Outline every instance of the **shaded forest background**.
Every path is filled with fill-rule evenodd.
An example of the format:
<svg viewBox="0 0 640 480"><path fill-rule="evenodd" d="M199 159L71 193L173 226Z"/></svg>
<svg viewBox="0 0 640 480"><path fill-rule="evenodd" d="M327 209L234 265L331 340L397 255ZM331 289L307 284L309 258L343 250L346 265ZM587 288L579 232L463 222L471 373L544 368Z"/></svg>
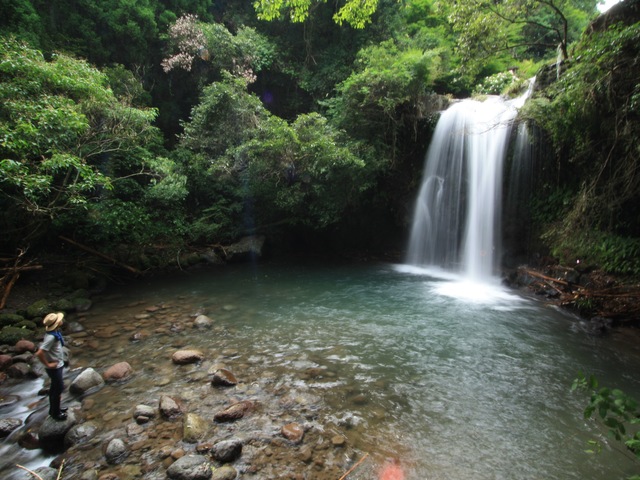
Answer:
<svg viewBox="0 0 640 480"><path fill-rule="evenodd" d="M527 206L531 216L523 234L525 256L548 255L564 263L588 265L621 275L640 275L640 143L636 140L640 127L640 2L625 0L600 17L594 0L473 0L442 2L435 0L324 1L104 0L0 0L0 258L15 259L21 251L33 256L62 248L61 235L141 270L188 263L187 253L229 244L248 234L265 234L272 249L288 252L399 252L403 248L424 157L439 111L455 98L492 94L517 95L536 74L538 88L519 116L535 133L535 188Z"/></svg>

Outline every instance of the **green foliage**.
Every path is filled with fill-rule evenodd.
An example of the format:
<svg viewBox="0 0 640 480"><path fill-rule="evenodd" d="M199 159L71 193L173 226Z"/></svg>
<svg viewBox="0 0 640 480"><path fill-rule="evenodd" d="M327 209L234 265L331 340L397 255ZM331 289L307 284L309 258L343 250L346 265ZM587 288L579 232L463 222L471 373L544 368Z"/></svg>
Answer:
<svg viewBox="0 0 640 480"><path fill-rule="evenodd" d="M498 59L502 64L499 71L511 66L510 63L526 58L533 58L537 60L554 56L559 48L564 58L569 57L568 47L581 34L589 19L596 11L596 1L568 0L547 1L539 0L510 0L499 2L488 0L455 0L451 6L449 12L449 19L458 37L457 51L462 58L461 68L473 76L483 71L488 58Z"/></svg>
<svg viewBox="0 0 640 480"><path fill-rule="evenodd" d="M566 235L564 229L556 230L550 229L543 237L553 245L552 254L565 264L574 264L577 259L588 265L595 265L607 272L616 274L629 275L636 277L640 276L640 239L633 237L624 237L609 233L591 229L587 230L574 231L571 235Z"/></svg>
<svg viewBox="0 0 640 480"><path fill-rule="evenodd" d="M596 414L601 424L607 428L610 436L618 441L622 442L640 461L640 410L636 401L619 389L613 389L606 387L600 387L597 379L592 374L588 378L580 372L572 386L572 391L588 391L590 395L589 401L583 413L585 420L590 419ZM598 442L590 441L590 445L599 446ZM595 453L591 448L586 452ZM637 475L631 478L638 478Z"/></svg>
<svg viewBox="0 0 640 480"><path fill-rule="evenodd" d="M0 44L0 181L1 188L0 201L3 207L2 223L6 232L11 232L2 239L8 242L27 242L42 235L44 225L63 212L87 206L89 200L103 188L111 188L108 159L126 155L140 149L139 142L157 142L157 131L150 125L156 115L153 110L136 109L117 100L108 86L106 76L85 62L63 55L54 55L51 61L46 61L40 52L16 41L5 38Z"/></svg>
<svg viewBox="0 0 640 480"><path fill-rule="evenodd" d="M293 23L305 21L309 16L312 10L322 3L326 3L325 0L255 0L254 5L259 19L269 21L282 18L286 14ZM345 0L342 5L334 15L334 21L339 24L345 22L354 28L363 28L371 22L371 16L376 12L378 0Z"/></svg>
<svg viewBox="0 0 640 480"><path fill-rule="evenodd" d="M252 203L255 216L262 224L284 221L290 224L301 224L320 229L339 221L348 206L357 199L362 190L368 187L367 179L372 173L354 152L343 136L329 125L326 119L317 114L300 115L291 125L275 117L262 124L255 137L229 152L235 165L245 167L239 172L246 197Z"/></svg>
<svg viewBox="0 0 640 480"><path fill-rule="evenodd" d="M257 97L248 93L246 89L246 81L240 78L235 78L225 73L223 82L215 82L207 86L203 91L200 103L193 109L190 121L184 124L184 132L180 138L181 146L192 151L204 154L211 162L220 161L219 159L229 148L237 146L252 136L253 132L269 114Z"/></svg>
<svg viewBox="0 0 640 480"><path fill-rule="evenodd" d="M400 129L408 127L412 118L419 116L419 112L427 101L432 86L440 73L441 58L439 50L423 50L410 44L403 44L391 40L362 49L358 54L355 71L337 87L337 97L331 101L325 102L334 121L356 138L367 139L388 140L394 148L394 139Z"/></svg>
<svg viewBox="0 0 640 480"><path fill-rule="evenodd" d="M556 149L556 163L548 162L541 167L558 179L560 187L565 186L575 192L561 222L548 229L546 237L554 252L563 253L560 257L590 257L592 261L608 271L639 275L640 267L636 260L639 212L636 206L640 200L640 149L634 132L640 128L637 106L634 101L640 89L640 85L633 77L640 54L640 30L635 26L615 25L605 31L590 33L576 47L574 60L566 64L563 74L523 108L522 113L542 128Z"/></svg>

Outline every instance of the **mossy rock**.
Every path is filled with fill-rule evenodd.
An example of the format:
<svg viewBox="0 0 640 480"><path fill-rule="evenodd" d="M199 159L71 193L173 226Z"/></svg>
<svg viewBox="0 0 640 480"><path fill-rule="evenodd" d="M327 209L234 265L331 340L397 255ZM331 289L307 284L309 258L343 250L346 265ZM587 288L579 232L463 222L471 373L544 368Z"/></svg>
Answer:
<svg viewBox="0 0 640 480"><path fill-rule="evenodd" d="M73 311L75 307L72 301L66 298L62 298L62 299L57 300L52 303L52 309L56 311L68 312Z"/></svg>
<svg viewBox="0 0 640 480"><path fill-rule="evenodd" d="M7 326L11 326L16 324L24 320L24 319L25 318L20 315L15 314L3 313L4 314L0 314L0 328Z"/></svg>
<svg viewBox="0 0 640 480"><path fill-rule="evenodd" d="M23 320L19 322L14 325L13 326L17 328L25 328L29 330L36 331L38 328L38 324L35 322L31 320L23 319Z"/></svg>
<svg viewBox="0 0 640 480"><path fill-rule="evenodd" d="M19 340L24 339L32 340L35 336L35 332L26 328L20 328L13 326L3 327L0 331L0 344L15 345Z"/></svg>
<svg viewBox="0 0 640 480"><path fill-rule="evenodd" d="M26 310L26 314L27 318L32 318L43 317L52 311L49 301L45 299L41 299L30 305Z"/></svg>

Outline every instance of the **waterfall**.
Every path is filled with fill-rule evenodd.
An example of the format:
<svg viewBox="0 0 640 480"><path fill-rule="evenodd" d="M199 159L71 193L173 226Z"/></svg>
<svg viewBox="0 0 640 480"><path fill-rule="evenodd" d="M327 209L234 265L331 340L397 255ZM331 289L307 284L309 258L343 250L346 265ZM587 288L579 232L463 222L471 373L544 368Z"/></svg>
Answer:
<svg viewBox="0 0 640 480"><path fill-rule="evenodd" d="M416 200L407 256L407 264L423 267L438 267L445 270L463 274L467 278L478 281L488 280L496 274L500 250L500 235L503 165L507 152L512 126L518 110L523 104L531 90L517 99L507 101L493 96L482 102L470 99L457 102L443 112L437 124L426 157L422 185Z"/></svg>

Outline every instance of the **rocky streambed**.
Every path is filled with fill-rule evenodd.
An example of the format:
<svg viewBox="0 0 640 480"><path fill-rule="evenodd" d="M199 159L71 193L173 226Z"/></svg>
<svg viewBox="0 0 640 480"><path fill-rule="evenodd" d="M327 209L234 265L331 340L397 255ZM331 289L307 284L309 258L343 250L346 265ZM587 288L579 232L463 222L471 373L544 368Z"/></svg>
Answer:
<svg viewBox="0 0 640 480"><path fill-rule="evenodd" d="M136 303L121 306L115 314L108 315L89 309L66 316L65 335L72 359L66 373L67 388L62 400L69 408L69 418L61 423L46 417L48 399L41 390L28 407L33 411L23 419L11 418L12 397L4 396L0 409L4 446L40 452L41 466L33 469L43 478L55 478L62 466L63 478L112 480L119 479L226 479L243 478L338 479L364 455L350 443L350 435L362 427L350 415L340 418L327 410L321 393L329 389L355 403L366 402L366 397L340 382L340 373L285 348L273 358L273 351L237 349L238 332L228 321L218 322L217 317L228 320L238 313L235 305L209 305L208 311L180 300L159 304ZM3 348L3 389L17 382L42 382L46 375L32 354L38 339ZM35 478L15 465L2 466L3 478Z"/></svg>

